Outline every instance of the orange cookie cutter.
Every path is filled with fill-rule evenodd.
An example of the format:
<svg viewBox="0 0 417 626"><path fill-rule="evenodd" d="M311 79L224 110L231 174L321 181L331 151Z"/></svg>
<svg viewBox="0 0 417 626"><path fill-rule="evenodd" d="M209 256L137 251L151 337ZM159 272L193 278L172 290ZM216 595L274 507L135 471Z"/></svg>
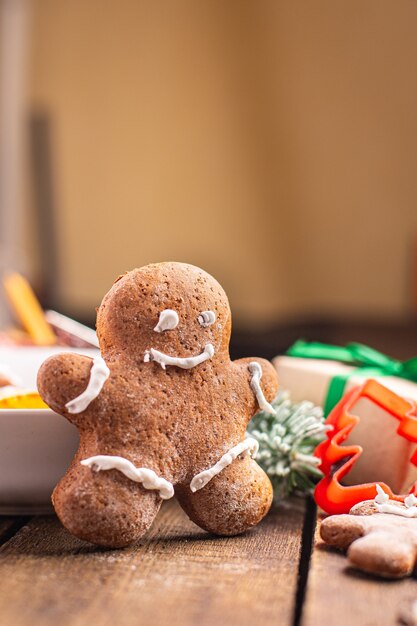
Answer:
<svg viewBox="0 0 417 626"><path fill-rule="evenodd" d="M411 400L404 399L374 380L370 379L360 387L356 387L342 397L342 400L333 408L325 423L334 427L328 432L327 439L317 446L315 454L321 461L319 468L324 473L324 477L317 485L315 491L315 499L318 505L328 514L348 513L352 506L364 500L374 499L376 492L376 484L380 484L389 497L394 500L403 501L407 494L403 495L394 494L390 487L383 482L346 486L341 484L342 479L352 468L364 450L360 445L340 445L346 440L353 429L360 422L360 417L352 413L352 408L360 398L365 397L386 411L399 421L397 433L412 442L417 442L417 405ZM409 461L417 466L417 447ZM411 488L410 493L417 493L417 481Z"/></svg>

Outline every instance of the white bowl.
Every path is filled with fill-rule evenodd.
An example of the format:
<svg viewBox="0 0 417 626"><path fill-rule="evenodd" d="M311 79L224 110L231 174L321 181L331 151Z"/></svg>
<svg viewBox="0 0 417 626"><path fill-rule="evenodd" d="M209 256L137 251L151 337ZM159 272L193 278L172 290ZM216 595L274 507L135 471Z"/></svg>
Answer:
<svg viewBox="0 0 417 626"><path fill-rule="evenodd" d="M66 419L49 409L0 409L0 514L31 514L51 512L51 494L54 487L64 474L78 446L78 432ZM92 357L99 355L99 351L95 349L16 347L0 347L0 365L7 365L25 388L36 389L36 376L41 363L51 355L64 352L75 352Z"/></svg>

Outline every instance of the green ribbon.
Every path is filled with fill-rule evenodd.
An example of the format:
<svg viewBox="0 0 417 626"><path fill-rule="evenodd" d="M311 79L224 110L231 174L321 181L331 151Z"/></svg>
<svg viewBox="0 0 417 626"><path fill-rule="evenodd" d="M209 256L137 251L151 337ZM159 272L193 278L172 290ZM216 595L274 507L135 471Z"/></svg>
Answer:
<svg viewBox="0 0 417 626"><path fill-rule="evenodd" d="M288 350L285 354L295 357L331 360L344 363L356 367L352 372L335 376L330 382L323 410L326 417L343 395L347 381L353 375L359 375L364 377L383 376L394 376L415 382L417 382L417 357L404 361L394 359L372 348L360 343L350 343L345 347L336 346L317 342L307 342L303 340L297 340Z"/></svg>

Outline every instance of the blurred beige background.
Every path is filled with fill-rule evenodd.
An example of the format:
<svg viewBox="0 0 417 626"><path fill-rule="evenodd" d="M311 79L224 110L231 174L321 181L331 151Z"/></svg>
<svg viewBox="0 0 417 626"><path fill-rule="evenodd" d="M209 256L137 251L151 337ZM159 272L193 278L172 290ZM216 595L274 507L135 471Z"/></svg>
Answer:
<svg viewBox="0 0 417 626"><path fill-rule="evenodd" d="M237 324L250 325L310 316L397 318L411 311L411 259L417 232L417 3L413 0L300 1L286 0L221 1L69 0L33 0L32 9L29 104L31 111L46 112L52 121L55 188L61 259L60 290L63 308L89 315L119 273L152 261L173 259L196 263L215 275L229 292Z"/></svg>

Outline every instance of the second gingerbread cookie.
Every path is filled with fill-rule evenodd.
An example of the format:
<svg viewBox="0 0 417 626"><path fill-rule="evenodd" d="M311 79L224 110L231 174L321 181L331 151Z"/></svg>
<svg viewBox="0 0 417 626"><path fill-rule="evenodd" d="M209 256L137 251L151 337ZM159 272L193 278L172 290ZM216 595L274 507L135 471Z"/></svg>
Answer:
<svg viewBox="0 0 417 626"><path fill-rule="evenodd" d="M97 329L102 357L94 360L72 353L52 357L43 364L38 375L38 391L49 406L75 424L80 434L80 447L68 471L54 490L53 503L58 516L69 531L80 538L105 546L120 547L128 545L143 535L150 526L163 500L175 495L191 519L209 532L227 535L238 534L257 524L268 511L272 500L272 488L268 477L252 458L257 443L245 437L247 423L259 409L273 410L269 404L276 395L278 386L275 370L267 360L252 358L232 362L228 354L232 316L226 294L216 280L196 266L172 262L151 265L129 272L118 279L104 298L97 314Z"/></svg>

